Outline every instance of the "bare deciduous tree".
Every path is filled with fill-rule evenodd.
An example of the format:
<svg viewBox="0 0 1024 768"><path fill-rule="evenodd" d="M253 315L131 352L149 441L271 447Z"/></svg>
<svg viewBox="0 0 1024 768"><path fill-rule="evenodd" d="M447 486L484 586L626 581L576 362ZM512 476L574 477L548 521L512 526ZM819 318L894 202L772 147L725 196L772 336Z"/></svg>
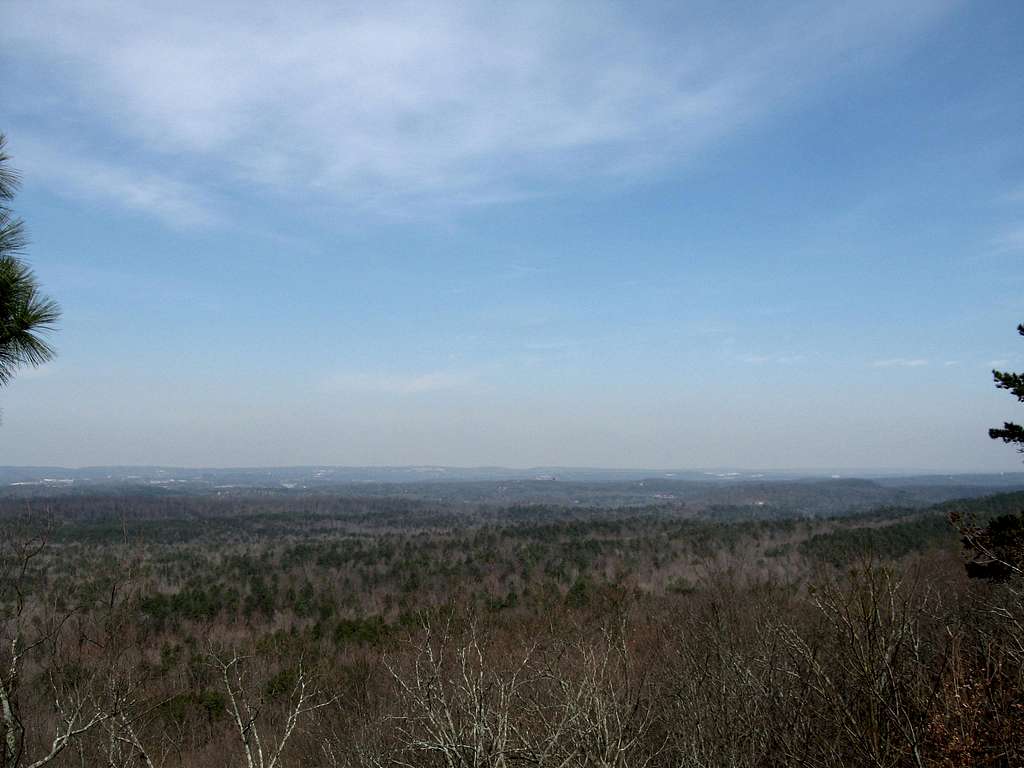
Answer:
<svg viewBox="0 0 1024 768"><path fill-rule="evenodd" d="M6 530L0 561L0 671L0 715L3 732L2 768L40 768L51 761L110 716L98 703L95 692L96 672L65 656L64 630L77 612L75 608L59 610L33 597L32 586L41 576L33 568L47 544L46 534L28 533L23 528ZM48 710L29 712L26 677L30 674L41 683Z"/></svg>
<svg viewBox="0 0 1024 768"><path fill-rule="evenodd" d="M527 648L506 676L493 669L483 647L476 623L471 624L466 641L456 646L453 641L450 615L436 631L432 622L424 621L422 639L414 644L412 668L406 676L388 662L387 667L402 694L407 709L406 714L395 716L394 721L409 751L428 755L446 768L503 768L521 761L536 764L534 753L516 715L534 648ZM401 758L394 758L397 765L414 765Z"/></svg>
<svg viewBox="0 0 1024 768"><path fill-rule="evenodd" d="M294 674L283 718L276 718L278 727L274 736L267 736L274 727L264 721L273 719L265 717L261 720L267 701L266 690L248 676L245 666L252 658L233 653L229 656L219 654L211 650L208 655L211 665L218 673L228 699L228 711L234 723L248 768L277 768L287 745L300 721L311 713L330 705L335 699L324 694L317 686L300 659Z"/></svg>

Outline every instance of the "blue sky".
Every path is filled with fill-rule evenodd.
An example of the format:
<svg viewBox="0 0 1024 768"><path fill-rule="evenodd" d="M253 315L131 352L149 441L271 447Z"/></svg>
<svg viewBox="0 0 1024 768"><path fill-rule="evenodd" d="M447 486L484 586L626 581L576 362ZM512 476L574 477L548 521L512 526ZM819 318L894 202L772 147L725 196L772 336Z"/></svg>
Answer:
<svg viewBox="0 0 1024 768"><path fill-rule="evenodd" d="M57 362L23 374L1 393L0 464L172 464L176 465L399 464L1011 470L1020 456L986 438L987 427L1021 415L1013 400L991 386L991 367L1024 368L1024 342L1013 329L1024 317L1024 5L1018 2L702 3L136 3L6 2L0 27L0 126L26 182L15 204L33 236L29 257L46 288L64 307Z"/></svg>

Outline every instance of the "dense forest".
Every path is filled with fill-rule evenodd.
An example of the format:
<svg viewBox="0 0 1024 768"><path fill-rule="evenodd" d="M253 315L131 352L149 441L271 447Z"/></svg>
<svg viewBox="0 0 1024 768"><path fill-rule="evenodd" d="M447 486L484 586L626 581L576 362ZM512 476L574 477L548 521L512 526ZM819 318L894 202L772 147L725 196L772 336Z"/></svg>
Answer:
<svg viewBox="0 0 1024 768"><path fill-rule="evenodd" d="M725 506L696 513L684 504L635 507L457 504L410 499L316 495L151 496L89 495L0 500L2 645L3 765L311 766L1009 766L1024 763L1024 606L1016 579L969 579L961 535L965 520L976 526L1024 508L1024 492L926 506L888 507L838 516L751 516L749 509Z"/></svg>

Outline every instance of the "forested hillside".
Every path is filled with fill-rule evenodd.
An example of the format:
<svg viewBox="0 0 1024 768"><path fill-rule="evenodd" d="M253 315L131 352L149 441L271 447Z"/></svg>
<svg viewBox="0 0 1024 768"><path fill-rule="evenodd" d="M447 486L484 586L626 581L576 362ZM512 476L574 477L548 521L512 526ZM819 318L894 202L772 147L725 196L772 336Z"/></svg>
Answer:
<svg viewBox="0 0 1024 768"><path fill-rule="evenodd" d="M3 526L3 694L11 706L4 766L29 765L53 755L51 765L221 765L344 766L1016 765L1024 758L1023 637L1017 584L969 581L952 512L979 523L1024 507L1024 494L1012 493L925 508L884 508L842 517L756 519L667 507L471 506L398 499L297 496L139 498L86 496L0 501Z"/></svg>

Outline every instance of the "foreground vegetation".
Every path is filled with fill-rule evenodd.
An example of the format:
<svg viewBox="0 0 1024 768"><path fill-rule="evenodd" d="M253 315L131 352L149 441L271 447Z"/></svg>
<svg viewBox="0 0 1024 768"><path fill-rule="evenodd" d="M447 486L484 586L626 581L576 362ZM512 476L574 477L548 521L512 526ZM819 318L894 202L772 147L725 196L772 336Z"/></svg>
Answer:
<svg viewBox="0 0 1024 768"><path fill-rule="evenodd" d="M1024 764L1024 600L1014 578L995 583L966 579L960 542L947 517L955 511L982 519L1024 507L1024 494L1004 495L924 509L887 509L840 518L750 520L724 514L694 517L686 508L469 507L404 500L313 497L156 498L96 497L0 501L3 542L0 652L3 768L32 765L459 766L941 766Z"/></svg>

